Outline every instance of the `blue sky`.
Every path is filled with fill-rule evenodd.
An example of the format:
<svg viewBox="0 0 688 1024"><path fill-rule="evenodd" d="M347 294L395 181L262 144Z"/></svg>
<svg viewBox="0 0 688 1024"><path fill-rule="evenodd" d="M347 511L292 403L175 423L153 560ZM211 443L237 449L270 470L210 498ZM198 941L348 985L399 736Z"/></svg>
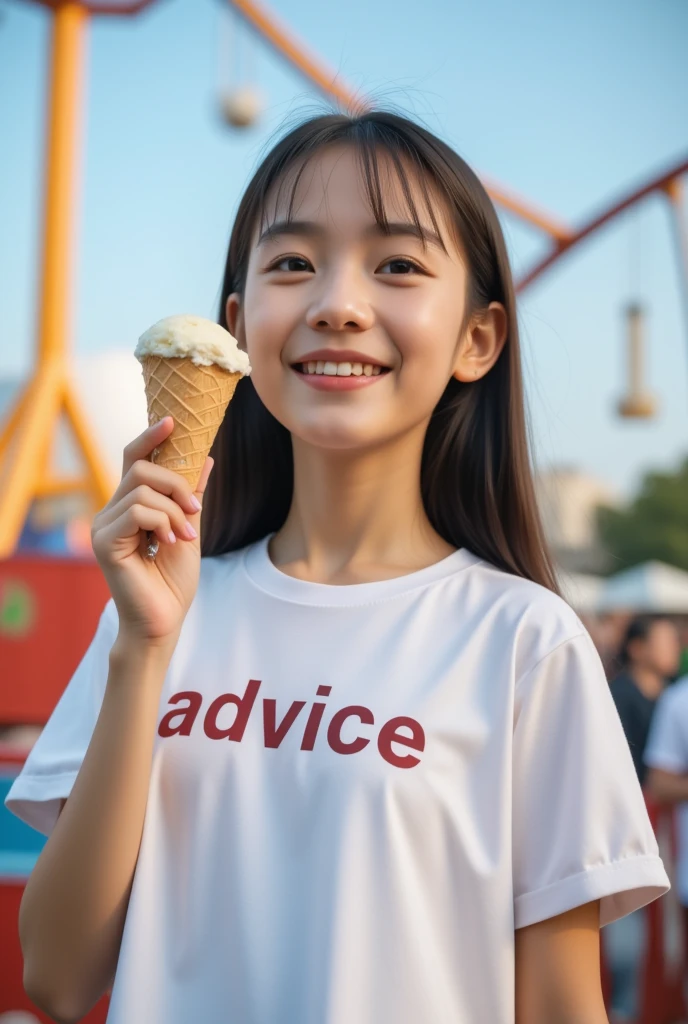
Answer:
<svg viewBox="0 0 688 1024"><path fill-rule="evenodd" d="M422 119L478 171L574 224L620 193L688 153L688 5L682 0L584 0L573 6L535 0L465 3L454 0L353 0L337 5L307 0L271 0L271 8L306 44L353 87ZM114 347L132 350L141 331L163 315L184 311L215 317L227 240L237 201L268 139L287 115L321 102L303 80L232 22L220 0L162 0L136 19L100 18L91 24L74 306L74 350L85 353ZM655 197L569 256L523 295L520 309L529 402L539 465L576 464L624 492L630 492L647 468L672 468L688 451L688 326L682 318L678 271L666 203ZM49 17L39 4L0 0L0 309L0 376L26 375L33 359L36 319ZM648 317L647 379L661 406L653 422L620 422L613 409L624 386L624 305L630 298L646 304ZM237 62L265 94L267 109L258 126L242 133L226 129L216 115L218 87L237 83ZM506 215L502 219L516 273L542 249L543 238Z"/></svg>

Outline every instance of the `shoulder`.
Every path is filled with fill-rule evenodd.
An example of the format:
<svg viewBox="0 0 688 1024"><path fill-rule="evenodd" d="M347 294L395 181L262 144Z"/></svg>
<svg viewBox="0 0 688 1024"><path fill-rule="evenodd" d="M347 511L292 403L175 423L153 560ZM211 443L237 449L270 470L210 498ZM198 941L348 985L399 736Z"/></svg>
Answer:
<svg viewBox="0 0 688 1024"><path fill-rule="evenodd" d="M659 699L659 703L665 708L670 709L681 714L688 713L688 674L677 680L666 688Z"/></svg>
<svg viewBox="0 0 688 1024"><path fill-rule="evenodd" d="M562 597L540 584L502 570L476 557L471 575L475 602L480 605L485 622L490 622L495 632L503 634L504 640L513 644L514 671L516 680L525 675L543 659L560 647L580 637L584 643L593 644L586 628L575 611Z"/></svg>
<svg viewBox="0 0 688 1024"><path fill-rule="evenodd" d="M647 742L643 755L645 762L648 766L672 772L684 772L688 766L688 676L684 676L666 688L657 702L652 719Z"/></svg>

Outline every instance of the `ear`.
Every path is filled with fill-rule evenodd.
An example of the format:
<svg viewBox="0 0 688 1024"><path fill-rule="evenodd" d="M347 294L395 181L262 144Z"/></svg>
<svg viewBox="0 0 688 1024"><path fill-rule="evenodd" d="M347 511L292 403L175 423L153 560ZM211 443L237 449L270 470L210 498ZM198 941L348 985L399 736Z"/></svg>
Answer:
<svg viewBox="0 0 688 1024"><path fill-rule="evenodd" d="M243 307L241 301L241 295L235 292L230 294L227 300L225 310L227 323L229 332L237 339L240 348L245 349Z"/></svg>
<svg viewBox="0 0 688 1024"><path fill-rule="evenodd" d="M493 302L471 322L459 347L451 375L458 380L466 382L474 381L486 375L498 359L505 344L508 330L508 320L505 308L500 302Z"/></svg>

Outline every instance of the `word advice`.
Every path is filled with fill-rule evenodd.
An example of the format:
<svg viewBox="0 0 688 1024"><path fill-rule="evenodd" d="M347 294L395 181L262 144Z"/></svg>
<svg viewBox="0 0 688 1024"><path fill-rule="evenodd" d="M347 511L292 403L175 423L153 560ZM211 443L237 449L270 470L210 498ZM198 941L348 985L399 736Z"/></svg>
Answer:
<svg viewBox="0 0 688 1024"><path fill-rule="evenodd" d="M250 680L242 697L232 693L221 694L209 705L203 720L203 730L208 739L241 742L261 685L260 680ZM399 754L392 749L393 743L422 752L425 746L425 733L419 722L410 717L397 716L382 724L377 737L377 747L380 754L389 764L402 769L412 768L419 763L419 758L411 754ZM370 743L370 739L360 735L346 743L342 738L342 727L349 718L358 718L363 725L375 726L373 713L369 708L359 705L351 705L336 711L327 728L327 743L335 753L346 755L358 753ZM160 737L189 736L201 709L203 699L201 693L191 690L178 692L170 697L168 703L175 705L187 700L187 706L171 710L162 717L158 727ZM276 700L263 697L263 735L265 748L278 748L292 728L306 706L306 701L293 701L283 719L277 724ZM325 703L315 701L306 720L300 749L312 752L326 707ZM231 725L222 729L218 724L218 715L227 704L234 704L237 712ZM316 692L317 696L330 696L331 686L320 685ZM412 731L410 736L398 732L402 726Z"/></svg>

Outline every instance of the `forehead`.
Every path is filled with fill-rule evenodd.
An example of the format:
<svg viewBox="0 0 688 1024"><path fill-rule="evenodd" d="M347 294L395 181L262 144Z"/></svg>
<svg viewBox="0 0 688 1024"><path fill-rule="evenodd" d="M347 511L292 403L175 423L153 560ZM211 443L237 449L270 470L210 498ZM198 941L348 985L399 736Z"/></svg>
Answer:
<svg viewBox="0 0 688 1024"><path fill-rule="evenodd" d="M310 220L350 229L388 221L417 221L419 226L440 235L448 252L460 249L452 217L434 182L419 169L412 167L409 160L401 160L401 174L391 155L383 149L377 149L365 160L364 155L355 144L335 144L325 147L291 166L271 187L267 195L257 233L276 220Z"/></svg>

